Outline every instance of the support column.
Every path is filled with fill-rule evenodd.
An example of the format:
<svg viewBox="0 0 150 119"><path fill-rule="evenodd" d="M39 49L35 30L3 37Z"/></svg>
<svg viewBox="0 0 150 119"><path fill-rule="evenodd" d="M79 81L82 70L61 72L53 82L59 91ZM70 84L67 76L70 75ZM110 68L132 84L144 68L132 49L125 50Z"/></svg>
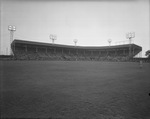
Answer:
<svg viewBox="0 0 150 119"><path fill-rule="evenodd" d="M15 41L14 43L14 53L15 51Z"/></svg>
<svg viewBox="0 0 150 119"><path fill-rule="evenodd" d="M25 47L25 51L27 52L27 44Z"/></svg>
<svg viewBox="0 0 150 119"><path fill-rule="evenodd" d="M106 56L108 56L108 50L105 52L107 52Z"/></svg>
<svg viewBox="0 0 150 119"><path fill-rule="evenodd" d="M132 54L131 51L131 45L130 43L129 50L129 56L130 58Z"/></svg>
<svg viewBox="0 0 150 119"><path fill-rule="evenodd" d="M46 55L47 53L47 46L46 48Z"/></svg>
<svg viewBox="0 0 150 119"><path fill-rule="evenodd" d="M56 49L54 47L54 53L56 53Z"/></svg>
<svg viewBox="0 0 150 119"><path fill-rule="evenodd" d="M70 54L70 49L69 51L69 56Z"/></svg>
<svg viewBox="0 0 150 119"><path fill-rule="evenodd" d="M62 49L62 55L63 53L63 47Z"/></svg>
<svg viewBox="0 0 150 119"><path fill-rule="evenodd" d="M125 48L123 51L123 55L125 55Z"/></svg>
<svg viewBox="0 0 150 119"><path fill-rule="evenodd" d="M93 55L93 52L91 50L91 55Z"/></svg>
<svg viewBox="0 0 150 119"><path fill-rule="evenodd" d="M76 48L76 54L78 54L78 50Z"/></svg>
<svg viewBox="0 0 150 119"><path fill-rule="evenodd" d="M117 48L115 51L115 57L117 54Z"/></svg>
<svg viewBox="0 0 150 119"><path fill-rule="evenodd" d="M133 47L133 53L132 53L134 56L134 51L135 49Z"/></svg>
<svg viewBox="0 0 150 119"><path fill-rule="evenodd" d="M101 51L99 51L99 57L101 55Z"/></svg>
<svg viewBox="0 0 150 119"><path fill-rule="evenodd" d="M36 47L36 52L38 52L38 47Z"/></svg>

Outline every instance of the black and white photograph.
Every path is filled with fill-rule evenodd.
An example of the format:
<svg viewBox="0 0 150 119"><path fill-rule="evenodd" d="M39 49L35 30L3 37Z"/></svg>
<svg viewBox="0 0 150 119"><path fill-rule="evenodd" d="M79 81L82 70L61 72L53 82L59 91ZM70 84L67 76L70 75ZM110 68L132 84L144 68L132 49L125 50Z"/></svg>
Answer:
<svg viewBox="0 0 150 119"><path fill-rule="evenodd" d="M150 119L150 0L0 0L0 119Z"/></svg>

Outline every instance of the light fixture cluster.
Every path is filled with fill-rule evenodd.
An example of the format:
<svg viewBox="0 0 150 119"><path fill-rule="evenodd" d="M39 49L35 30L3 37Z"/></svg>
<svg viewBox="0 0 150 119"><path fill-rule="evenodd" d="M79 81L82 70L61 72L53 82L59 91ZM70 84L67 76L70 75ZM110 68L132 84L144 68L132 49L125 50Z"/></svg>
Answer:
<svg viewBox="0 0 150 119"><path fill-rule="evenodd" d="M111 44L112 40L110 39L108 39L109 47Z"/></svg>
<svg viewBox="0 0 150 119"><path fill-rule="evenodd" d="M126 32L126 37L127 39L131 39L135 37L135 32L128 32L127 34Z"/></svg>
<svg viewBox="0 0 150 119"><path fill-rule="evenodd" d="M49 38L53 41L51 42L54 43L54 42L57 38L57 36L53 34L50 34Z"/></svg>
<svg viewBox="0 0 150 119"><path fill-rule="evenodd" d="M75 47L76 45L78 41L79 40L75 39L72 41L75 43Z"/></svg>
<svg viewBox="0 0 150 119"><path fill-rule="evenodd" d="M8 28L9 31L16 31L16 27L11 25L9 25Z"/></svg>

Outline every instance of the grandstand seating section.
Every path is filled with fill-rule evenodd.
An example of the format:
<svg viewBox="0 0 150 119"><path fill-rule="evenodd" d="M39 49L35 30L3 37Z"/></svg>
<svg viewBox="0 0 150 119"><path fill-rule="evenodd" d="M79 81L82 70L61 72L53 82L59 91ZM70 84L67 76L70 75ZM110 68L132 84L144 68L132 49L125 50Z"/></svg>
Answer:
<svg viewBox="0 0 150 119"><path fill-rule="evenodd" d="M130 55L129 57L129 47L131 47L131 45L125 45L106 47L108 46L102 47L87 47L77 46L62 45L56 44L44 43L28 41L18 40L17 39L12 42L11 47L14 55L13 58L15 60L52 60L75 61L117 61L136 61L138 60L133 60L133 57L139 53L141 50L142 52L142 47L138 46L139 45L132 44L132 48L134 51L132 50L132 56Z"/></svg>
<svg viewBox="0 0 150 119"><path fill-rule="evenodd" d="M85 54L79 53L81 54L69 53L71 54L63 53L64 54L60 53L56 53L46 52L48 53L42 52L35 52L31 51L25 52L26 51L21 51L17 50L19 51L14 51L14 59L19 60L61 60L74 61L78 60L83 61L87 60L85 61L128 61L129 59L128 55L124 55L120 54L116 56L102 55L96 54L88 55L90 54Z"/></svg>

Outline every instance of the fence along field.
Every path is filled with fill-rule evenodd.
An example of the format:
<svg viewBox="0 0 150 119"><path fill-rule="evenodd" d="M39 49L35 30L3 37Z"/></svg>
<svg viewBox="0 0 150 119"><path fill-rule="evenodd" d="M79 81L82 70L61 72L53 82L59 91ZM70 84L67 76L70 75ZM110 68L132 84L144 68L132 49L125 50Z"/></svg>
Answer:
<svg viewBox="0 0 150 119"><path fill-rule="evenodd" d="M150 95L149 97L150 89L150 64L144 63L141 70L138 63L129 62L102 62L80 61L37 61L1 61L0 65L1 69L0 71L1 83L2 106L1 117L4 118L38 118L61 119L150 119Z"/></svg>

